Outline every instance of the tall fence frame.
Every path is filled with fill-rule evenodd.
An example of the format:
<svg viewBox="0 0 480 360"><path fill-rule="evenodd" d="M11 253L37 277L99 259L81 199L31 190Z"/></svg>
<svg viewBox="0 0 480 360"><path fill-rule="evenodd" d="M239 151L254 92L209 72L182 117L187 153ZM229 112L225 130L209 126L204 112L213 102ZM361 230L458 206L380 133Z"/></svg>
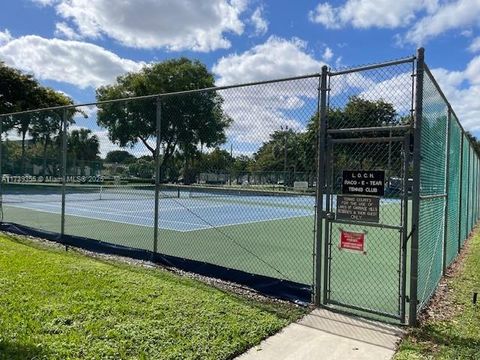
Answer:
<svg viewBox="0 0 480 360"><path fill-rule="evenodd" d="M138 256L199 272L205 274L219 273L219 277L255 287L255 283L245 273L206 263L196 264L181 262L160 253L161 237L159 223L162 219L160 199L162 178L160 149L165 112L162 107L168 98L179 98L223 90L242 89L271 84L275 85L308 79L316 82L315 117L318 125L314 153L316 175L312 223L311 250L311 284L298 284L287 278L281 278L267 289L263 285L272 279L261 274L257 289L270 295L283 297L290 290L289 298L307 298L317 306L416 325L419 313L424 309L449 265L454 261L479 218L480 208L479 157L453 109L425 62L424 49L420 48L415 56L394 61L336 71L324 66L321 73L274 80L203 89L199 89L84 104L78 104L4 114L0 114L0 133L3 139L2 125L8 118L40 111L52 112L62 120L59 135L61 142L61 208L59 233L50 237L69 246L81 246L80 242L71 241L66 231L67 169L67 143L69 111L86 106L97 106L135 100L153 100L156 131L153 226L151 237L153 251ZM380 197L385 214L376 224L360 221L345 221L336 219L337 201L342 194L339 185L341 170L375 170L387 167L388 182L396 181L398 185L389 196ZM362 231L373 239L372 251L383 251L392 256L386 269L392 273L388 279L391 298L383 299L354 287L351 282L357 278L347 276L350 256L338 251L336 242L338 231L344 232L344 226L349 231ZM369 125L359 126L346 118L343 112L352 98L388 103L401 102L402 116L397 114L385 123L369 121L379 114L368 114ZM372 273L381 258L355 258L357 269ZM2 144L0 151L0 196L4 193ZM374 276L361 286L369 292L380 278ZM381 240L392 238L399 241L382 250L378 247ZM25 232L4 221L2 205L2 228L9 231ZM371 94L365 90L367 82L375 90ZM371 78L381 85L378 89L370 83ZM353 299L344 291L349 287L353 294ZM340 268L345 268L340 276L334 274ZM118 248L109 248L107 252L118 252ZM393 79L401 85L387 83ZM396 89L400 94L384 90ZM120 254L130 254L125 249Z"/></svg>

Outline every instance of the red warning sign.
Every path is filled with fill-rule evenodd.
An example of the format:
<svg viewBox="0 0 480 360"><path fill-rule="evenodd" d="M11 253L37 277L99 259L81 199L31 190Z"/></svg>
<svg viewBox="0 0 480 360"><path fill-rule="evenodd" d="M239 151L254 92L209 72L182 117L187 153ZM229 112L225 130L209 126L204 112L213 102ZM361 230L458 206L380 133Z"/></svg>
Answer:
<svg viewBox="0 0 480 360"><path fill-rule="evenodd" d="M351 250L360 252L365 253L365 233L361 233L351 232L341 230L340 243L339 249Z"/></svg>

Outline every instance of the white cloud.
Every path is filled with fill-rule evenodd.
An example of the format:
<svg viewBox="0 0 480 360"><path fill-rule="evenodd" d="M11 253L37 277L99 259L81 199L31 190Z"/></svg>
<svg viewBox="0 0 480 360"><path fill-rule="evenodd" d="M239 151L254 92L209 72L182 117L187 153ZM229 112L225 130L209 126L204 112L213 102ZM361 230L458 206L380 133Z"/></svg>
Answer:
<svg viewBox="0 0 480 360"><path fill-rule="evenodd" d="M108 36L126 46L137 48L163 48L176 51L180 50L207 51L230 47L230 41L225 37L225 33L242 34L245 27L239 16L246 8L247 2L243 0L211 0L207 1L185 0L161 0L119 1L99 0L59 0L45 2L49 5L54 6L57 14L74 25L78 34L86 38L98 38L102 36Z"/></svg>
<svg viewBox="0 0 480 360"><path fill-rule="evenodd" d="M305 51L306 47L306 43L298 38L288 40L273 36L271 36L265 43L255 46L251 49L241 54L233 54L220 58L217 63L213 66L213 72L218 76L217 85L224 85L286 77L311 73L320 73L323 63L315 59Z"/></svg>
<svg viewBox="0 0 480 360"><path fill-rule="evenodd" d="M393 106L398 116L404 116L409 114L412 107L412 72L402 72L390 78L384 79L380 81L374 81L370 79L367 83L363 77L362 82L365 86L363 91L358 94L358 96L364 99L373 101L382 100L393 105Z"/></svg>
<svg viewBox="0 0 480 360"><path fill-rule="evenodd" d="M407 42L419 45L423 44L429 39L437 36L449 30L460 29L463 36L471 36L472 32L471 28L480 26L480 0L403 0L399 1L383 0L348 0L339 6L333 6L328 2L319 3L314 10L309 12L309 18L311 22L318 23L330 29L338 29L350 26L361 29L372 28L401 28L411 26L403 36L397 35L396 42L398 46Z"/></svg>
<svg viewBox="0 0 480 360"><path fill-rule="evenodd" d="M60 37L62 37L73 40L77 40L81 39L81 36L76 33L69 25L64 22L61 22L56 24L55 36Z"/></svg>
<svg viewBox="0 0 480 360"><path fill-rule="evenodd" d="M450 71L441 68L432 70L434 75L446 96L449 100L460 121L466 130L475 131L480 131L480 102L477 100L480 99L480 55L472 59L467 66L464 71Z"/></svg>
<svg viewBox="0 0 480 360"><path fill-rule="evenodd" d="M8 29L6 29L2 32L1 30L0 33L0 46L1 46L7 43L12 40L12 37Z"/></svg>
<svg viewBox="0 0 480 360"><path fill-rule="evenodd" d="M480 26L480 0L458 0L445 3L437 8L435 12L422 18L410 31L408 31L405 37L407 41L417 44L422 44L428 39L432 38L449 30L462 28L470 26Z"/></svg>
<svg viewBox="0 0 480 360"><path fill-rule="evenodd" d="M342 5L334 8L329 2L319 3L315 9L309 12L309 17L310 21L324 25L326 28L335 29L341 28L350 24L355 28L369 28L373 27L384 28L394 28L404 26L411 23L417 12L426 10L430 12L436 10L438 0L404 0L400 1L382 0L348 0Z"/></svg>
<svg viewBox="0 0 480 360"><path fill-rule="evenodd" d="M138 71L144 64L127 59L121 58L115 54L99 46L89 43L56 39L47 39L34 35L30 35L14 39L0 46L0 59L8 65L34 74L37 78L73 84L80 88L95 87L113 82L117 76L130 71Z"/></svg>
<svg viewBox="0 0 480 360"><path fill-rule="evenodd" d="M331 60L334 54L330 47L326 47L324 52L322 56L322 59L327 62Z"/></svg>
<svg viewBox="0 0 480 360"><path fill-rule="evenodd" d="M225 90L220 93L224 99L224 110L235 120L228 131L229 142L243 143L242 150L254 152L262 141L267 140L270 134L282 126L286 126L297 131L302 131L310 118L316 110L315 100L317 95L318 78L306 79ZM264 43L256 46L241 54L234 54L221 58L213 67L213 71L218 78L217 85L225 85L287 77L312 73L319 73L323 64L305 51L307 44L299 39L288 40L272 36Z"/></svg>
<svg viewBox="0 0 480 360"><path fill-rule="evenodd" d="M57 0L31 0L38 5L43 6L50 6L57 2Z"/></svg>
<svg viewBox="0 0 480 360"><path fill-rule="evenodd" d="M318 23L323 25L329 29L337 29L343 27L339 18L340 12L338 8L334 8L328 3L319 3L315 9L309 12L309 19L311 22Z"/></svg>
<svg viewBox="0 0 480 360"><path fill-rule="evenodd" d="M471 43L468 49L472 52L476 52L480 51L480 37L476 37Z"/></svg>
<svg viewBox="0 0 480 360"><path fill-rule="evenodd" d="M255 29L255 35L260 36L265 34L268 30L268 24L267 20L263 17L262 11L263 13L263 8L261 7L257 7L255 11L253 13L250 19L250 20L253 25Z"/></svg>

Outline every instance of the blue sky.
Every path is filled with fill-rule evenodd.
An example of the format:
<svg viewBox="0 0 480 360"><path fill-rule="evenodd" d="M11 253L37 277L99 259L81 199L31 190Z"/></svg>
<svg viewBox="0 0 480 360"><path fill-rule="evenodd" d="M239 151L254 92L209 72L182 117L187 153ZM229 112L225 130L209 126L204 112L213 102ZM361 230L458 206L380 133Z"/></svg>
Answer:
<svg viewBox="0 0 480 360"><path fill-rule="evenodd" d="M199 59L214 73L218 84L227 84L318 72L324 63L334 67L352 66L394 59L414 54L418 46L426 47L426 59L465 127L480 136L480 9L480 0L408 0L278 1L256 0L137 0L125 1L91 0L2 0L0 16L0 60L11 66L33 74L44 84L69 94L77 103L94 101L96 87L114 82L115 77L125 72L138 70L145 64L170 58L182 56Z"/></svg>

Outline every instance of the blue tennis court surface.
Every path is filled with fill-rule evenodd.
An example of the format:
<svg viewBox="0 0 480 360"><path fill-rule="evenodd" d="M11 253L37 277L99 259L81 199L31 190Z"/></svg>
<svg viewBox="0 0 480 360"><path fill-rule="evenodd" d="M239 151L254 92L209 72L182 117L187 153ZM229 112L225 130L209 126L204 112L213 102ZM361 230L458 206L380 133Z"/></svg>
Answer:
<svg viewBox="0 0 480 360"><path fill-rule="evenodd" d="M199 199L183 198L160 200L159 221L159 228L182 232L186 232L226 226L245 224L266 221L272 221L299 217L314 216L314 197L294 197L287 199L280 197L258 197L252 196L233 200L226 198ZM66 201L66 215L71 216L150 227L154 226L154 201L149 199L121 201L112 200L90 201ZM10 206L34 211L57 214L61 214L61 202L26 202L7 204Z"/></svg>

